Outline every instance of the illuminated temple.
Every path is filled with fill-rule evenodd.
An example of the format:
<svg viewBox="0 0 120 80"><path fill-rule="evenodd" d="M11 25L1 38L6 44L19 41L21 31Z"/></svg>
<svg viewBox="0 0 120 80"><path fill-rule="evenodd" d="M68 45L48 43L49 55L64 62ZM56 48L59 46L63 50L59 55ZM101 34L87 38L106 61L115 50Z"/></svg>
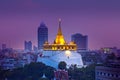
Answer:
<svg viewBox="0 0 120 80"><path fill-rule="evenodd" d="M69 44L66 42L62 33L61 26L61 19L59 19L59 27L58 32L54 41L52 44L50 44L47 42L45 42L44 46L43 44L43 49L46 50L71 50L75 51L77 49L77 45L73 42L71 41Z"/></svg>
<svg viewBox="0 0 120 80"><path fill-rule="evenodd" d="M61 26L61 21L59 18L59 25L58 32L55 39L53 43L51 44L47 42L45 42L43 46L43 51L42 49L38 55L37 62L41 62L49 66L51 66L57 69L58 67L59 62L63 61L67 63L67 67L71 67L70 66L75 64L76 65L79 67L83 67L83 63L81 54L77 53L77 46L74 42L70 42L69 44L66 42L62 33Z"/></svg>

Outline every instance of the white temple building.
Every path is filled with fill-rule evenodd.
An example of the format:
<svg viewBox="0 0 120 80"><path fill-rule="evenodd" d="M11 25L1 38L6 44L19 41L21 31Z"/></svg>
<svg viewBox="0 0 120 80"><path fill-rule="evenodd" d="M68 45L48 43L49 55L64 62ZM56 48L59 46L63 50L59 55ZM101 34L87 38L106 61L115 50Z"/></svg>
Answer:
<svg viewBox="0 0 120 80"><path fill-rule="evenodd" d="M68 42L67 44L62 33L61 26L61 20L59 20L59 25L58 34L57 32L56 38L52 44L50 44L47 42L45 42L44 46L43 44L43 49L39 55L38 56L37 62L42 62L47 65L55 68L59 68L58 67L59 62L63 61L67 63L67 67L71 66L72 65L77 65L77 67L83 67L83 63L81 55L78 53L77 53L76 49L77 51L77 45L73 42L71 41L68 45Z"/></svg>

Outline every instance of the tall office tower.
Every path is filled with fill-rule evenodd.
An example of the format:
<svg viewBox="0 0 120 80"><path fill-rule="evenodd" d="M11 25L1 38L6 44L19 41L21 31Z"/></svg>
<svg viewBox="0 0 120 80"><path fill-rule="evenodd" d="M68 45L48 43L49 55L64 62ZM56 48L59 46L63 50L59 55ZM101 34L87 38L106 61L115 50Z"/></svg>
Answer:
<svg viewBox="0 0 120 80"><path fill-rule="evenodd" d="M48 30L47 26L43 23L41 23L38 29L38 47L39 51L41 49L43 49L43 44L46 42L48 42Z"/></svg>
<svg viewBox="0 0 120 80"><path fill-rule="evenodd" d="M88 36L83 36L83 35L79 33L75 33L77 34L73 34L71 37L71 40L75 42L77 45L77 49L80 50L87 50L88 48Z"/></svg>
<svg viewBox="0 0 120 80"><path fill-rule="evenodd" d="M27 42L26 40L24 43L25 51L32 51L32 42L30 41Z"/></svg>
<svg viewBox="0 0 120 80"><path fill-rule="evenodd" d="M2 50L6 49L6 44L2 44Z"/></svg>

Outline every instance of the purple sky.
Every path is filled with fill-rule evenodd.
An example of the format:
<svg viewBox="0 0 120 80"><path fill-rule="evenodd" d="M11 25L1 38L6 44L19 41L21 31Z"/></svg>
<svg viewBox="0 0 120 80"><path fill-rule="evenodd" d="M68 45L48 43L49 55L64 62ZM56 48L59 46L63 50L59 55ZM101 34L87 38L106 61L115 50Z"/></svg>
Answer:
<svg viewBox="0 0 120 80"><path fill-rule="evenodd" d="M24 40L31 40L35 46L36 44L37 46L37 29L41 22L44 21L44 23L48 26L49 30L49 42L53 42L55 38L58 28L58 18L62 18L62 30L66 40L69 42L72 34L76 33L80 33L84 35L88 35L89 40L88 44L90 49L98 49L102 47L107 47L111 46L111 47L115 46L120 48L120 0L0 0L0 46L3 42L4 43L8 44L8 47L19 48L24 48Z"/></svg>

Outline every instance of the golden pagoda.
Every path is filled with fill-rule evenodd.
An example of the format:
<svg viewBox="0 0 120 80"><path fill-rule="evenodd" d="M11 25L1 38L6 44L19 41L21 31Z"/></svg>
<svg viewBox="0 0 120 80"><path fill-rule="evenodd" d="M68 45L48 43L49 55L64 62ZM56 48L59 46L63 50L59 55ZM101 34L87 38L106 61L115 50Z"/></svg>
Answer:
<svg viewBox="0 0 120 80"><path fill-rule="evenodd" d="M63 35L62 36L61 25L61 19L59 19L59 27L58 32L56 36L56 40L55 38L54 42L56 44L64 45L66 43Z"/></svg>
<svg viewBox="0 0 120 80"><path fill-rule="evenodd" d="M45 42L44 46L43 44L43 49L46 50L77 50L77 45L73 42L71 41L68 45L66 42L62 33L61 26L61 19L59 19L59 25L58 32L54 41L54 43L50 44L47 42Z"/></svg>

